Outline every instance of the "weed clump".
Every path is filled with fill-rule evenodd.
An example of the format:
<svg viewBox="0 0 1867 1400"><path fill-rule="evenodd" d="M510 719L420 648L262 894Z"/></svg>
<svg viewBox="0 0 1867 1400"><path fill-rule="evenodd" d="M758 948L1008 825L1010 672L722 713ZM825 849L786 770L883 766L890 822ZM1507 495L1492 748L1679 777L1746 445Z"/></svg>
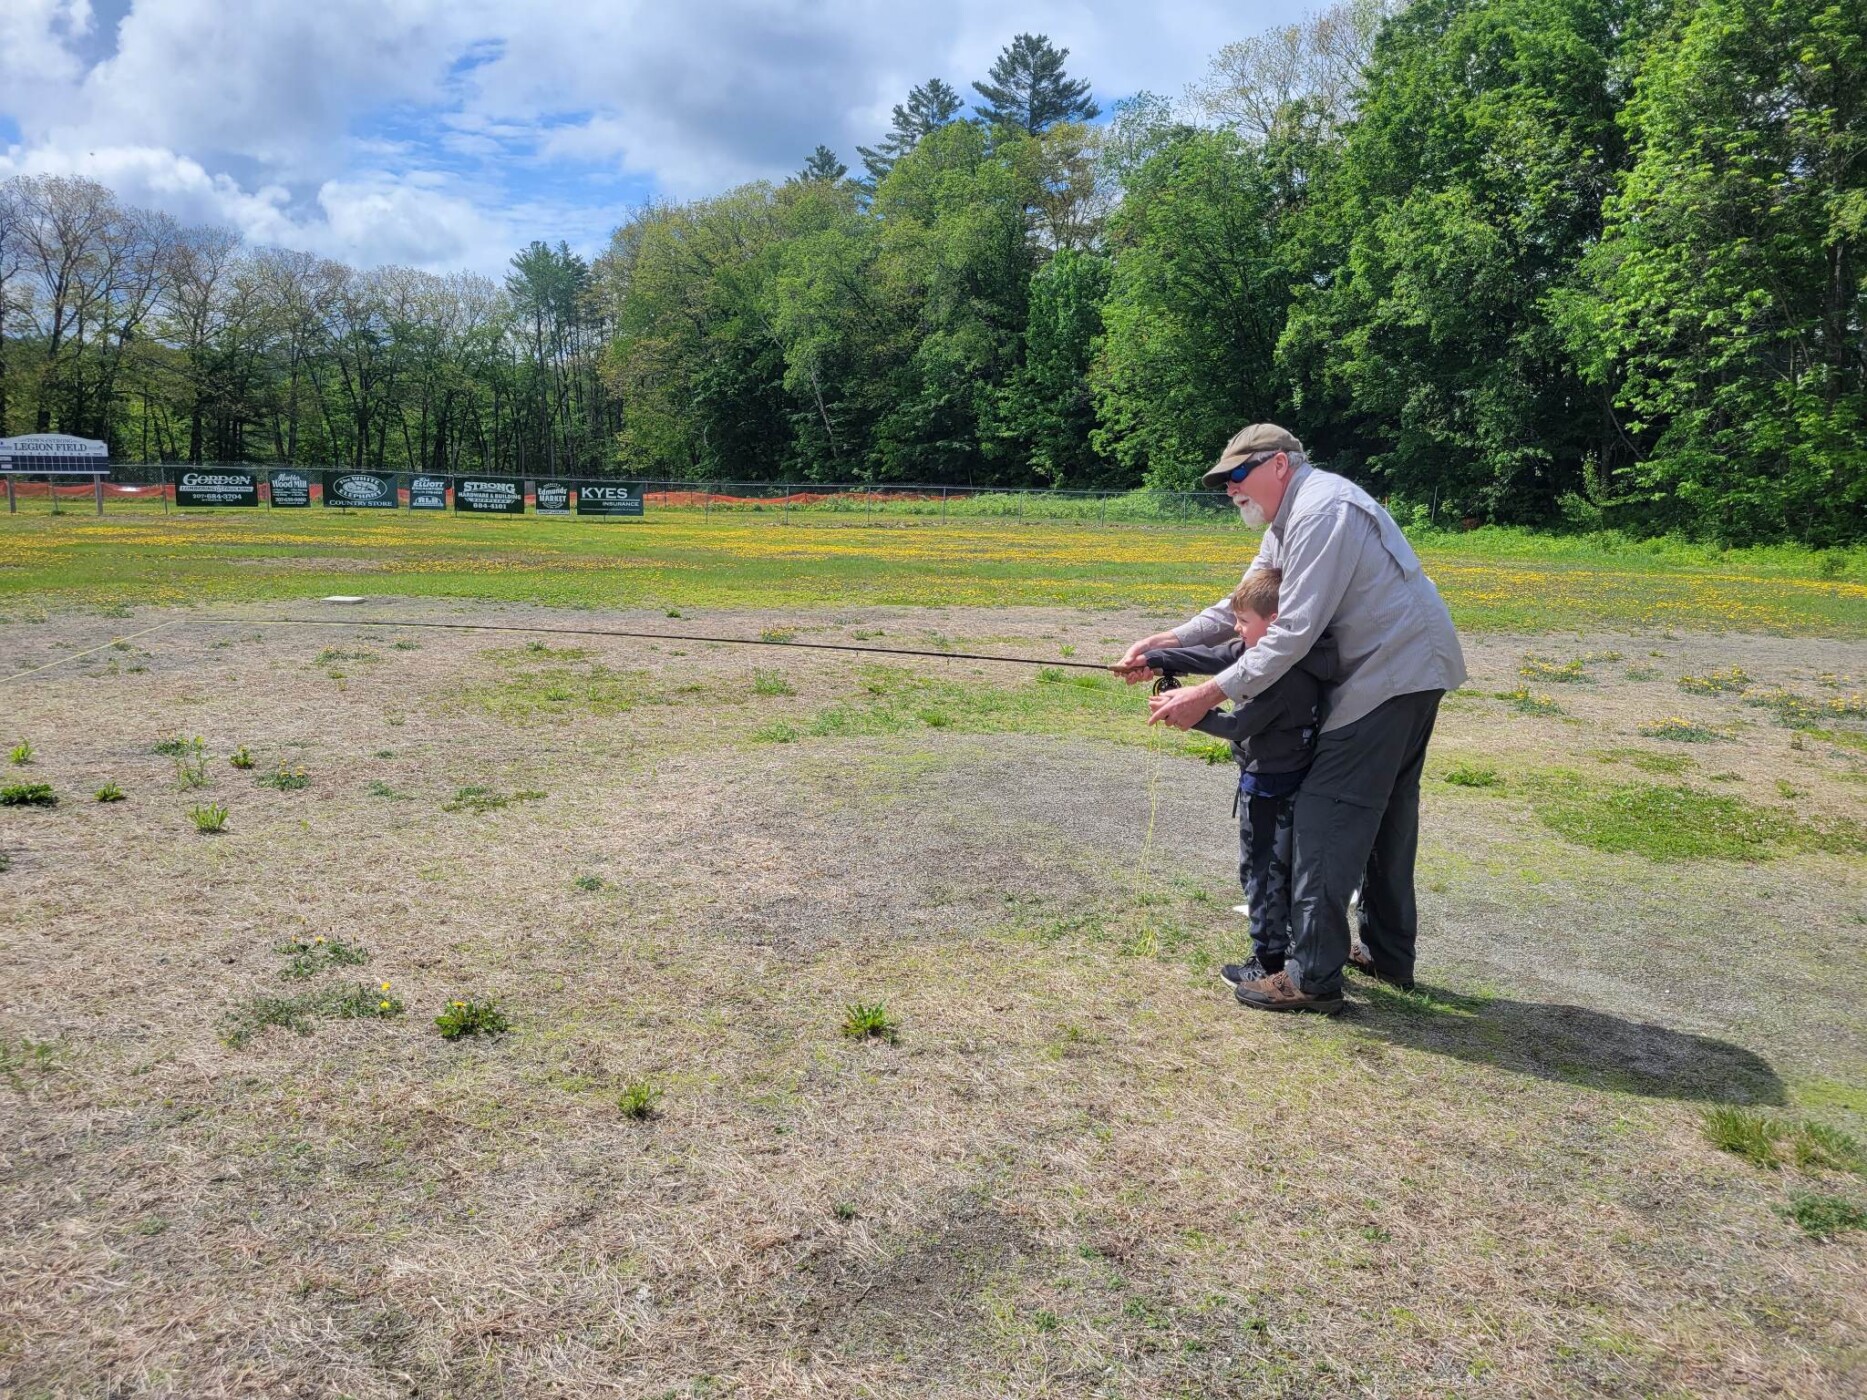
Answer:
<svg viewBox="0 0 1867 1400"><path fill-rule="evenodd" d="M452 1041L475 1036L497 1036L509 1030L509 1022L494 1000L463 999L451 1001L435 1020L435 1024L444 1040Z"/></svg>
<svg viewBox="0 0 1867 1400"><path fill-rule="evenodd" d="M754 695L761 697L770 698L793 696L797 693L794 686L780 673L775 671L760 671L755 673L752 688Z"/></svg>
<svg viewBox="0 0 1867 1400"><path fill-rule="evenodd" d="M288 958L287 965L279 972L283 980L307 979L334 966L361 965L369 961L369 952L360 945L348 943L341 938L326 938L323 934L309 938L295 937L275 946L274 951Z"/></svg>
<svg viewBox="0 0 1867 1400"><path fill-rule="evenodd" d="M158 740L150 749L156 755L178 758L198 753L204 745L201 737L190 738L179 736Z"/></svg>
<svg viewBox="0 0 1867 1400"><path fill-rule="evenodd" d="M1526 680L1547 683L1575 683L1588 681L1583 661L1578 659L1561 662L1534 655L1525 656L1519 670L1519 676Z"/></svg>
<svg viewBox="0 0 1867 1400"><path fill-rule="evenodd" d="M1549 697L1535 694L1526 686L1520 686L1510 691L1497 693L1495 697L1505 702L1520 713L1542 716L1558 716L1564 713L1560 705Z"/></svg>
<svg viewBox="0 0 1867 1400"><path fill-rule="evenodd" d="M23 739L9 751L10 762L16 766L24 766L32 762L36 752L33 746L29 741Z"/></svg>
<svg viewBox="0 0 1867 1400"><path fill-rule="evenodd" d="M618 1098L618 1107L623 1117L643 1122L657 1115L657 1106L662 1096L662 1089L645 1079L632 1082L625 1086Z"/></svg>
<svg viewBox="0 0 1867 1400"><path fill-rule="evenodd" d="M1662 720L1641 724L1636 731L1643 737L1679 742L1718 742L1726 740L1729 736L1717 730L1680 717L1669 717Z"/></svg>
<svg viewBox="0 0 1867 1400"><path fill-rule="evenodd" d="M1450 766L1442 780L1451 785L1473 788L1487 788L1499 786L1504 781L1494 768L1488 765L1460 762Z"/></svg>
<svg viewBox="0 0 1867 1400"><path fill-rule="evenodd" d="M57 796L49 783L23 783L0 787L0 806L36 806L51 807L57 804Z"/></svg>
<svg viewBox="0 0 1867 1400"><path fill-rule="evenodd" d="M1773 1171L1781 1168L1776 1149L1786 1134L1784 1125L1779 1121L1753 1110L1732 1106L1720 1105L1705 1110L1701 1117L1702 1129L1708 1141L1715 1147L1738 1156L1760 1168Z"/></svg>
<svg viewBox="0 0 1867 1400"><path fill-rule="evenodd" d="M251 770L255 765L255 760L246 746L240 745L228 759L230 765L237 770Z"/></svg>
<svg viewBox="0 0 1867 1400"><path fill-rule="evenodd" d="M593 874L586 874L576 877L573 881L573 885L576 889L588 893L598 892L605 888L605 883L602 878Z"/></svg>
<svg viewBox="0 0 1867 1400"><path fill-rule="evenodd" d="M1827 1242L1843 1231L1867 1230L1867 1209L1839 1196L1810 1193L1796 1193L1787 1205L1779 1208L1780 1212L1798 1225L1812 1238Z"/></svg>
<svg viewBox="0 0 1867 1400"><path fill-rule="evenodd" d="M442 804L442 810L448 812L466 811L478 814L501 809L508 805L511 799L493 789L482 785L470 785L457 788L452 799Z"/></svg>
<svg viewBox="0 0 1867 1400"><path fill-rule="evenodd" d="M191 808L188 814L198 834L218 834L224 832L230 811L222 804L212 803Z"/></svg>
<svg viewBox="0 0 1867 1400"><path fill-rule="evenodd" d="M260 776L256 781L259 786L272 788L279 791L297 791L308 787L311 781L305 767L292 767L282 755L274 772Z"/></svg>
<svg viewBox="0 0 1867 1400"><path fill-rule="evenodd" d="M315 1019L392 1019L405 1013L404 1004L391 993L388 981L373 989L365 984L327 988L290 997L259 996L234 1009L224 1020L222 1038L230 1047L241 1048L267 1029L275 1026L288 1029L299 1035L309 1035Z"/></svg>
<svg viewBox="0 0 1867 1400"><path fill-rule="evenodd" d="M1754 683L1752 678L1740 668L1734 666L1725 672L1712 672L1702 676L1682 675L1677 682L1679 688L1690 693L1706 695L1731 694L1741 693L1749 689Z"/></svg>
<svg viewBox="0 0 1867 1400"><path fill-rule="evenodd" d="M861 1040L882 1040L889 1044L898 1044L900 1032L899 1024L887 1009L884 1003L878 1001L872 1004L854 1003L846 1006L841 1031L846 1038Z"/></svg>
<svg viewBox="0 0 1867 1400"><path fill-rule="evenodd" d="M99 803L113 803L125 800L125 794L117 783L113 781L105 783L94 792L94 800Z"/></svg>

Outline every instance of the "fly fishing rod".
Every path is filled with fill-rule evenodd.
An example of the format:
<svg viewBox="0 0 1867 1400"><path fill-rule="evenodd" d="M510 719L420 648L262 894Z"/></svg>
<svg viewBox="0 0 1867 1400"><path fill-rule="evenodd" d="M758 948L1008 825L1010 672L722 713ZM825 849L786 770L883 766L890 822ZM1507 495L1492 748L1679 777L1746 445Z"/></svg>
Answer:
<svg viewBox="0 0 1867 1400"><path fill-rule="evenodd" d="M1108 672L1108 667L1098 663L927 649L897 648L823 642L716 636L606 628L575 628L432 621L410 621L357 618L257 618L207 617L195 621L246 626L304 625L308 626L410 628L446 630L468 630L572 636L590 636L714 645L741 645L892 656L971 660Z"/></svg>

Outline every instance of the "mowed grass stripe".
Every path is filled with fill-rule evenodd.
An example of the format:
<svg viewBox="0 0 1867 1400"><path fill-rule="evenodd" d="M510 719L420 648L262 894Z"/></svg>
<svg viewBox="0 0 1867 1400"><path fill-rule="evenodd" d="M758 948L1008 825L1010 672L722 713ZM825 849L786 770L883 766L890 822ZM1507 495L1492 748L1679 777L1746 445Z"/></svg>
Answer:
<svg viewBox="0 0 1867 1400"><path fill-rule="evenodd" d="M571 606L777 607L833 604L907 606L1051 605L1184 613L1224 593L1256 550L1256 537L1236 527L1171 529L889 518L855 522L712 519L684 512L611 526L572 521L340 516L7 517L0 527L0 603L29 598L52 606L259 601L346 590ZM1482 532L1468 541L1436 535L1422 545L1423 556L1462 628L1529 632L1611 627L1709 628L1846 637L1867 636L1867 586L1851 576L1822 577L1819 555L1757 550L1716 562L1687 562L1684 551L1589 553L1582 542L1517 535L1504 542Z"/></svg>

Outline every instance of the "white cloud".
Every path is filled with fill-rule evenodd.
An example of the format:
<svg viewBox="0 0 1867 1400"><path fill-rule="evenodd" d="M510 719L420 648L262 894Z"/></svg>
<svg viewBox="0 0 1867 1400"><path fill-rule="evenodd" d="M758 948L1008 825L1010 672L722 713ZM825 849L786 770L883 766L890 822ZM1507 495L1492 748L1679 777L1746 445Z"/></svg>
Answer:
<svg viewBox="0 0 1867 1400"><path fill-rule="evenodd" d="M965 94L1015 32L1042 32L1071 50L1070 67L1108 97L1144 88L1177 93L1221 44L1301 11L1299 0L1268 0L1254 15L1204 0L1138 6L1118 0L956 0L939 10L860 0L691 0L680 7L640 0L309 0L110 0L121 20L94 16L87 0L0 0L0 113L19 127L22 141L0 155L0 170L81 172L186 220L230 223L256 241L290 243L363 264L391 261L497 270L513 248L533 237L596 244L624 210L604 203L619 176L642 192L693 197L754 177L782 178L821 140L854 166L856 144L874 142L910 84L940 75Z"/></svg>

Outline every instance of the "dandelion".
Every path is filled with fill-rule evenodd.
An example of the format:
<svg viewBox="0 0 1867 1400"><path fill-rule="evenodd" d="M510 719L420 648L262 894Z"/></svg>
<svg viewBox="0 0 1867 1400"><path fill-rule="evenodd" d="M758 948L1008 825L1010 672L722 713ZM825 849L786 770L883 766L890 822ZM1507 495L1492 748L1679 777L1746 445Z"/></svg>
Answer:
<svg viewBox="0 0 1867 1400"><path fill-rule="evenodd" d="M380 985L380 990L387 993L391 987L390 981L385 980Z"/></svg>
<svg viewBox="0 0 1867 1400"><path fill-rule="evenodd" d="M457 1000L453 1002L454 1007L459 1008L463 1008L467 1005L465 1001Z"/></svg>
<svg viewBox="0 0 1867 1400"><path fill-rule="evenodd" d="M321 935L314 937L313 944L322 944L326 941L324 936Z"/></svg>
<svg viewBox="0 0 1867 1400"><path fill-rule="evenodd" d="M391 1003L387 1000L383 1000L379 1002L379 1009L385 1011L391 1010Z"/></svg>

